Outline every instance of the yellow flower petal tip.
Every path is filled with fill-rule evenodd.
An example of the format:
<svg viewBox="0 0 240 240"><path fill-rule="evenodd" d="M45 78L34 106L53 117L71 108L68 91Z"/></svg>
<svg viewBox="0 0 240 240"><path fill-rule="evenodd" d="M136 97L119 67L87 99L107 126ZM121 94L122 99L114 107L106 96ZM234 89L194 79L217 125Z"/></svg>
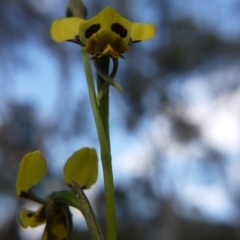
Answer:
<svg viewBox="0 0 240 240"><path fill-rule="evenodd" d="M155 26L149 23L144 24L140 23L133 23L131 30L131 34L130 34L132 42L133 41L141 41L148 40L154 37L156 33L156 29Z"/></svg>
<svg viewBox="0 0 240 240"><path fill-rule="evenodd" d="M54 41L59 42L74 40L79 34L79 24L86 20L82 19L73 17L69 18L66 18L58 20L53 21L52 26L51 24L50 32L51 36Z"/></svg>
<svg viewBox="0 0 240 240"><path fill-rule="evenodd" d="M73 153L73 155L69 158L65 164L63 172L64 177L64 181L71 186L73 181L77 182L82 188L89 188L97 181L98 173L98 160L96 150L92 148L85 147Z"/></svg>
<svg viewBox="0 0 240 240"><path fill-rule="evenodd" d="M17 196L21 196L21 192L28 192L32 187L43 179L46 173L47 169L47 165L46 161L39 151L34 151L36 152L31 152L25 155L21 161L20 165L16 182L16 192Z"/></svg>
<svg viewBox="0 0 240 240"><path fill-rule="evenodd" d="M20 223L23 228L31 227L33 228L43 224L44 222L45 224L45 217L46 219L45 212L44 213L43 208L41 208L37 211L32 211L25 208L22 208L19 213L18 216L19 223Z"/></svg>

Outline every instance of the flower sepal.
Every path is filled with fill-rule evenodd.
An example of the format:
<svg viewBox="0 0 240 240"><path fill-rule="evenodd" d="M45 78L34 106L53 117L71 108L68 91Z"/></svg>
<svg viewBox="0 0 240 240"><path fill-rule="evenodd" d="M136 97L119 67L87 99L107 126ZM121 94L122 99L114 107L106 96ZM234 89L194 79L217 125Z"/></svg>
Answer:
<svg viewBox="0 0 240 240"><path fill-rule="evenodd" d="M82 188L83 189L88 189L97 181L98 173L98 159L96 151L94 148L85 147L75 152L69 157L64 166L63 172L63 176L65 183L67 183L71 188L73 181L74 181L78 183Z"/></svg>
<svg viewBox="0 0 240 240"><path fill-rule="evenodd" d="M47 170L47 164L45 159L42 155L40 151L34 151L36 152L32 152L28 153L22 158L19 169L16 184L16 192L17 196L21 197L25 195L26 197L29 196L34 195L31 193L31 189L44 178L45 175Z"/></svg>

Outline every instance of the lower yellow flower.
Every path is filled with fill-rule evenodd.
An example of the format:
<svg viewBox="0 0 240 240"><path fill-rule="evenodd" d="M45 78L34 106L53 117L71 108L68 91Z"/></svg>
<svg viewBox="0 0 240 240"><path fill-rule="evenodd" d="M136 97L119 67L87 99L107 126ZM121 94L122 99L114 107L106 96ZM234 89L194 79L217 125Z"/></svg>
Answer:
<svg viewBox="0 0 240 240"><path fill-rule="evenodd" d="M36 212L32 211L25 208L21 209L18 216L18 219L22 227L26 228L29 227L33 227L33 228L41 225L45 223L47 223L44 231L42 239L45 240L50 239L57 240L61 240L66 239L67 235L69 238L71 234L72 224L72 220L70 211L68 207L63 205L52 203L48 205L48 204L41 206Z"/></svg>
<svg viewBox="0 0 240 240"><path fill-rule="evenodd" d="M46 223L46 225L42 239L45 240L51 239L56 240L70 239L72 228L72 219L69 206L79 208L77 196L72 192L68 191L52 192L46 199L42 199L33 193L32 189L34 185L42 180L46 174L47 166L46 161L39 151L35 151L25 155L21 161L16 182L16 192L19 197L34 201L41 205L37 211L32 211L25 208L21 209L18 215L18 220L23 228L31 227L33 228ZM74 153L67 161L64 168L64 179L67 184L71 186L73 182L77 183L81 188L89 188L96 182L98 173L97 158L96 149L85 147Z"/></svg>

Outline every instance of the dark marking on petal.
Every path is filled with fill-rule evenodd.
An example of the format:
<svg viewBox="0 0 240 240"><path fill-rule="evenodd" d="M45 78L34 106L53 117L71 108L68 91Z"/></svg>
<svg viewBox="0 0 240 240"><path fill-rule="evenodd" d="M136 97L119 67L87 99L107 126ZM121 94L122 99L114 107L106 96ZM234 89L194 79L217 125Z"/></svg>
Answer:
<svg viewBox="0 0 240 240"><path fill-rule="evenodd" d="M87 28L85 32L85 36L88 40L94 33L98 32L99 28L100 30L101 25L99 24L95 24L91 25L88 29Z"/></svg>
<svg viewBox="0 0 240 240"><path fill-rule="evenodd" d="M118 34L123 38L125 38L127 35L127 31L121 24L117 23L113 23L111 26L111 30L116 33Z"/></svg>
<svg viewBox="0 0 240 240"><path fill-rule="evenodd" d="M33 213L28 213L27 216L29 217L31 217L35 214Z"/></svg>

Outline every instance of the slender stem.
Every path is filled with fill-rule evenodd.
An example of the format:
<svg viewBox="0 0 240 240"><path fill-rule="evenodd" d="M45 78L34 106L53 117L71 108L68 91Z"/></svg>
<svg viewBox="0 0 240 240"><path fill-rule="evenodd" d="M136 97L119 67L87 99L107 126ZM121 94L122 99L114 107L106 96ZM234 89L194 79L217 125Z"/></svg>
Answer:
<svg viewBox="0 0 240 240"><path fill-rule="evenodd" d="M105 196L106 207L107 229L107 240L117 240L116 221L115 202L114 191L114 187L112 167L111 158L110 146L108 141L108 137L103 122L101 113L98 105L96 101L96 96L91 69L88 54L82 51L82 56L84 64L85 71L87 82L90 99L96 126L101 150L101 157L103 169Z"/></svg>

